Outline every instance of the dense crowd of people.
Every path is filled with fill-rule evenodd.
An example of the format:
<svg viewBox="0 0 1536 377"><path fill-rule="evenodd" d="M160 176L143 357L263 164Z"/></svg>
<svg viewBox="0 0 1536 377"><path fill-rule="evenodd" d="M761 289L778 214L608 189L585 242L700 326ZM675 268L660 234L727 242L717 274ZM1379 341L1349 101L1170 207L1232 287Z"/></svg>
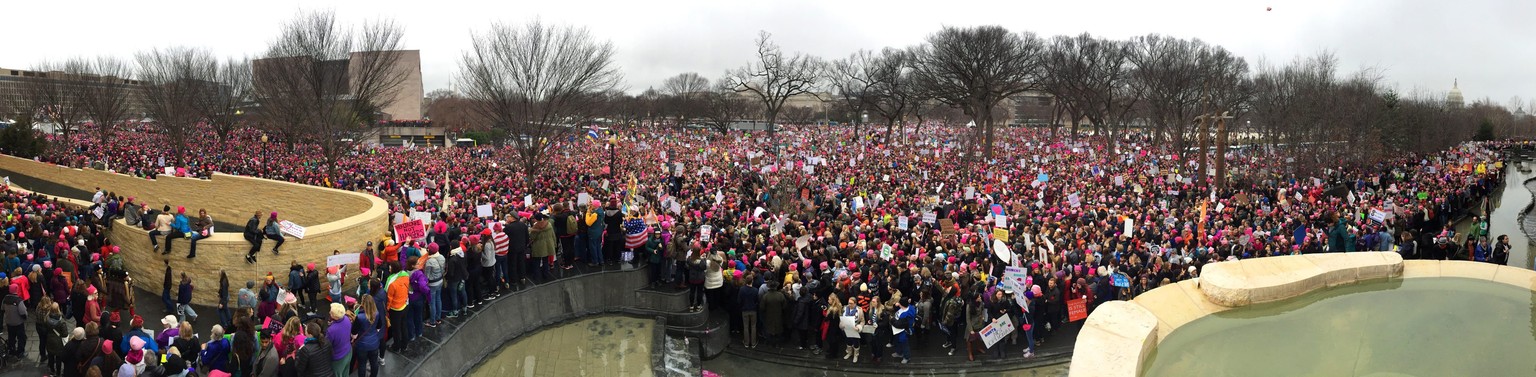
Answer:
<svg viewBox="0 0 1536 377"><path fill-rule="evenodd" d="M906 363L914 342L939 342L952 354L1017 357L1007 346L1023 342L1023 357L1098 305L1197 276L1205 263L1299 253L1389 251L1411 258L1506 260L1508 242L1489 243L1486 220L1476 219L1467 235L1455 229L1463 213L1477 213L1504 173L1501 152L1510 142L1469 143L1431 155L1406 155L1369 165L1329 169L1312 176L1292 175L1288 159L1301 157L1283 148L1244 148L1229 153L1226 189L1195 177L1200 165L1188 153L1135 134L1121 138L1057 136L1037 129L1002 129L995 157L982 159L965 146L966 129L937 127L889 138L818 127L792 127L771 140L763 134L630 126L617 129L612 143L580 137L554 141L531 178L511 148L428 148L359 146L337 161L325 161L313 146L264 142L259 130L241 130L227 137L200 135L206 144L177 162L156 132L122 132L102 145L94 136L68 139L43 161L73 166L94 166L151 179L169 166L203 178L214 170L376 194L390 204L395 223L422 220L426 231L420 240L384 232L377 240L358 240L358 268L300 264L238 287L220 278L219 324L207 338L178 343L197 313L184 305L194 284L184 273L174 285L168 268L162 293L170 317L162 321L164 340L144 333L122 279L112 276L115 247L106 242L89 212L10 191L5 198L9 284L40 327L46 325L61 348L61 375L147 373L147 365L162 365L161 376L195 367L234 374L377 375L382 350L405 348L427 328L497 296L551 280L573 266L627 263L649 269L653 285L686 288L693 309L728 314L743 347L794 346L831 358ZM102 191L94 200L112 216L150 230L168 254L176 237L189 237L188 258L211 218ZM284 239L258 212L243 231L255 259L265 241ZM986 345L982 331L1005 320L1018 328L1006 339ZM97 303L103 289L126 297ZM129 325L126 333L113 323L121 311Z"/></svg>

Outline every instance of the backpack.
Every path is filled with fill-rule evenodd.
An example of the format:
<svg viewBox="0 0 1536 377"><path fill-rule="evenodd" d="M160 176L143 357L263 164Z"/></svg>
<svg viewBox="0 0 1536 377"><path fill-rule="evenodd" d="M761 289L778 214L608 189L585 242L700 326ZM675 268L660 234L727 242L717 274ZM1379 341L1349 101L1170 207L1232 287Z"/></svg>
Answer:
<svg viewBox="0 0 1536 377"><path fill-rule="evenodd" d="M578 233L578 229L579 221L577 217L574 213L566 215L565 228L565 234L573 235Z"/></svg>

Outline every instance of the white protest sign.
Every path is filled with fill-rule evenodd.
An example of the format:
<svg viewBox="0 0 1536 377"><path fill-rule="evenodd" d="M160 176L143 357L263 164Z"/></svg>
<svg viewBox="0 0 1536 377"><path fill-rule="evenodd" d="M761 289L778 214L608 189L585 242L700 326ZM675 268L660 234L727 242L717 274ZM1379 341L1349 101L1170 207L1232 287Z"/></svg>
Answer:
<svg viewBox="0 0 1536 377"><path fill-rule="evenodd" d="M591 195L585 192L583 192L578 194L577 201L577 205L585 205L591 203L592 199Z"/></svg>
<svg viewBox="0 0 1536 377"><path fill-rule="evenodd" d="M533 205L533 202L531 194L530 195L526 195L523 199L524 207L528 207L530 210Z"/></svg>
<svg viewBox="0 0 1536 377"><path fill-rule="evenodd" d="M348 254L340 254L329 256L327 258L327 267L339 266L349 264L358 264L360 261L360 253L350 253Z"/></svg>
<svg viewBox="0 0 1536 377"><path fill-rule="evenodd" d="M923 214L922 221L931 225L937 222L936 212L925 212Z"/></svg>
<svg viewBox="0 0 1536 377"><path fill-rule="evenodd" d="M410 212L409 219L422 220L424 223L432 221L432 213L430 212L414 211L414 210Z"/></svg>
<svg viewBox="0 0 1536 377"><path fill-rule="evenodd" d="M291 222L286 220L283 220L279 223L281 231L300 239L303 239L306 231L306 229Z"/></svg>
<svg viewBox="0 0 1536 377"><path fill-rule="evenodd" d="M416 189L408 191L408 197L411 202L418 202L426 200L424 189Z"/></svg>
<svg viewBox="0 0 1536 377"><path fill-rule="evenodd" d="M909 218L906 216L900 216L897 218L897 222L899 229L904 230L909 230Z"/></svg>
<svg viewBox="0 0 1536 377"><path fill-rule="evenodd" d="M979 333L987 348L991 348L995 344L1014 331L1014 326L1011 321L1009 316L1001 316L990 324L983 328Z"/></svg>
<svg viewBox="0 0 1536 377"><path fill-rule="evenodd" d="M700 227L700 242L709 242L711 238L712 229L712 225L704 225Z"/></svg>
<svg viewBox="0 0 1536 377"><path fill-rule="evenodd" d="M494 204L482 204L476 206L476 213L477 217L485 218L493 216L493 212Z"/></svg>

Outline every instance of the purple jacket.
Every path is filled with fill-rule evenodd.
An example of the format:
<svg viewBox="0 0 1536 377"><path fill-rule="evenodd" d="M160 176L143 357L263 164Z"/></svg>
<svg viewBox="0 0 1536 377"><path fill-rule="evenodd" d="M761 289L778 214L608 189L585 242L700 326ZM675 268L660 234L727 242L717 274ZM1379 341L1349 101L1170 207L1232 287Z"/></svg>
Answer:
<svg viewBox="0 0 1536 377"><path fill-rule="evenodd" d="M428 285L428 281L424 273L420 270L416 270L411 272L410 276L411 282L413 288L408 299L411 301L416 301L430 299L429 295L430 293Z"/></svg>
<svg viewBox="0 0 1536 377"><path fill-rule="evenodd" d="M348 355L351 351L352 346L351 341L351 319L345 316L339 320L332 322L326 330L326 336L331 346L332 360L339 360Z"/></svg>

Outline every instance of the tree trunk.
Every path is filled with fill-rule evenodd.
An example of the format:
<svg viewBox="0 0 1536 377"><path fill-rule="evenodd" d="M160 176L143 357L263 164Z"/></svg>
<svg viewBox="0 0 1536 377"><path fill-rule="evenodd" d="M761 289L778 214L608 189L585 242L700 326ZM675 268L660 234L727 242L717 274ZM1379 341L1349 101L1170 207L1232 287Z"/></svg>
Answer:
<svg viewBox="0 0 1536 377"><path fill-rule="evenodd" d="M983 161L990 160L994 154L993 148L994 138L994 128L992 116L993 105L984 105L982 108L982 113L978 115L978 119L983 121L978 124L979 127L984 127L983 131Z"/></svg>

